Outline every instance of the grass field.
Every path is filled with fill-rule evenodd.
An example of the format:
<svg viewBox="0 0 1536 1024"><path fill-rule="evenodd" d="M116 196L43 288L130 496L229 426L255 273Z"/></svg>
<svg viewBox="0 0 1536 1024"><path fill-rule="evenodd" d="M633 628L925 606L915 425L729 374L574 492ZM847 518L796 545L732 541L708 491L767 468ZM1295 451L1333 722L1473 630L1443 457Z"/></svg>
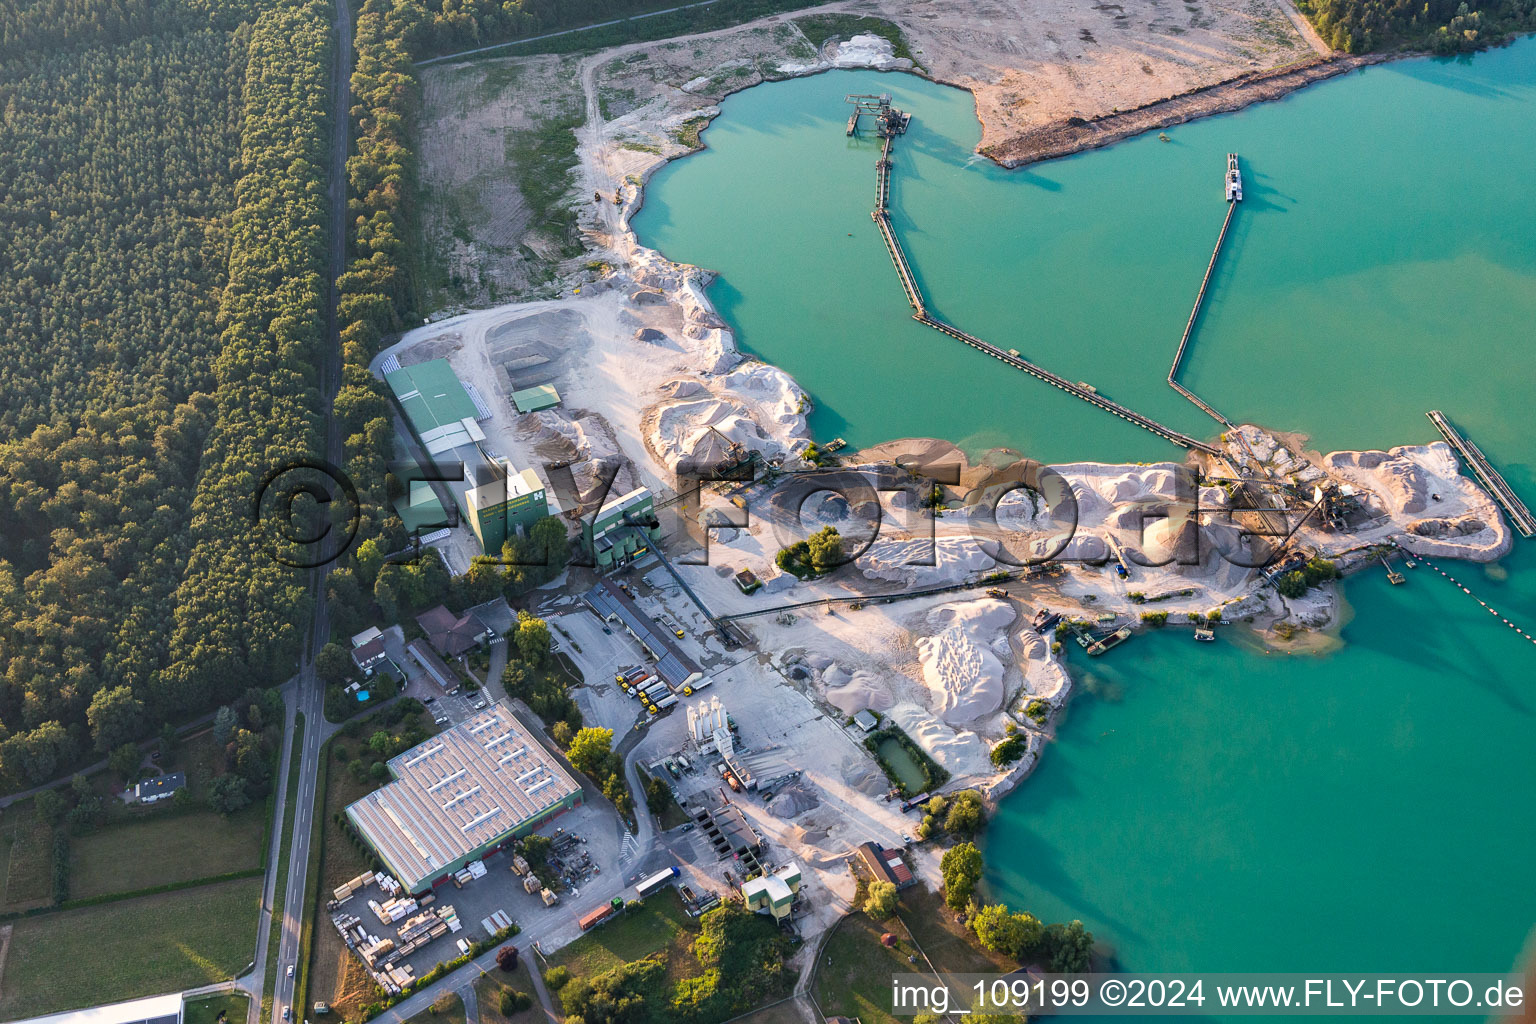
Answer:
<svg viewBox="0 0 1536 1024"><path fill-rule="evenodd" d="M209 810L175 811L168 809L143 809L133 816L81 835L71 836L70 898L86 898L251 869L260 867L267 804L261 801L228 818Z"/></svg>
<svg viewBox="0 0 1536 1024"><path fill-rule="evenodd" d="M687 916L675 890L668 889L647 899L643 905L603 924L561 949L549 958L549 964L566 966L574 975L590 977L620 965L659 951L668 951L670 964L669 977L682 977L703 970L691 952L691 944L699 933L697 922Z"/></svg>
<svg viewBox="0 0 1536 1024"><path fill-rule="evenodd" d="M445 993L437 998L427 1010L408 1019L413 1024L466 1024L465 1008L461 997L452 993Z"/></svg>
<svg viewBox="0 0 1536 1024"><path fill-rule="evenodd" d="M250 1000L244 993L231 993L188 1000L185 1004L182 1024L217 1024L220 1012L225 1013L228 1024L239 1024L246 1019Z"/></svg>
<svg viewBox="0 0 1536 1024"><path fill-rule="evenodd" d="M865 1024L898 1024L889 1011L892 975L928 971L924 952L941 973L988 973L1012 971L1017 965L1001 957L995 957L975 945L939 896L917 885L903 892L896 919L879 923L859 912L844 918L824 945L813 991L824 1013L858 1018ZM883 947L879 938L888 931L898 938L895 947Z"/></svg>
<svg viewBox="0 0 1536 1024"><path fill-rule="evenodd" d="M250 962L261 886L260 878L251 878L16 920L0 996L0 1018L8 1020L162 993L228 979Z"/></svg>
<svg viewBox="0 0 1536 1024"><path fill-rule="evenodd" d="M37 821L32 810L32 802L28 800L5 810L4 828L0 830L0 857L4 863L4 875L0 882L0 910L8 912L26 909L48 903L52 896L51 876L53 853L52 831L48 826Z"/></svg>
<svg viewBox="0 0 1536 1024"><path fill-rule="evenodd" d="M520 962L518 967L511 973L494 970L478 979L475 984L479 1014L479 1024L529 1024L542 1019L544 1015L526 968ZM500 992L507 988L527 993L533 1004L526 1010L515 1012L509 1017L499 1013Z"/></svg>

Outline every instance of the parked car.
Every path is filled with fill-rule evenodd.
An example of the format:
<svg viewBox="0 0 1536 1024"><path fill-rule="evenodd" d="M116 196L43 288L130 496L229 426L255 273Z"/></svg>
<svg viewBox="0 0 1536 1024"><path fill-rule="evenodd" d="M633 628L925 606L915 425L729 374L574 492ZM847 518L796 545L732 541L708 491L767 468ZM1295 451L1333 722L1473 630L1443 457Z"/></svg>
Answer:
<svg viewBox="0 0 1536 1024"><path fill-rule="evenodd" d="M476 702L473 706L475 710L483 710L486 706L486 701L482 699Z"/></svg>

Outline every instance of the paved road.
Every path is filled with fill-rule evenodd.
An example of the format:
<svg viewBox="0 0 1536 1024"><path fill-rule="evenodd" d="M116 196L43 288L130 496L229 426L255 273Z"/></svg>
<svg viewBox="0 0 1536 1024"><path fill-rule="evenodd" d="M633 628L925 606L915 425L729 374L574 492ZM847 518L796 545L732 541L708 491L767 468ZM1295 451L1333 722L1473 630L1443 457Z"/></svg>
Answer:
<svg viewBox="0 0 1536 1024"><path fill-rule="evenodd" d="M466 1024L479 1024L480 1017L477 994L475 990L474 983L478 975L470 978L467 983L463 985L459 991L464 1005Z"/></svg>
<svg viewBox="0 0 1536 1024"><path fill-rule="evenodd" d="M263 993L270 935L271 918L286 809L286 798L297 707L295 699L296 687L291 680L282 690L285 703L285 712L283 742L279 754L279 771L275 780L274 825L271 831L266 860L267 869L263 885L252 971L239 978L236 985L250 997L248 1024L258 1024L260 1015L260 1001Z"/></svg>

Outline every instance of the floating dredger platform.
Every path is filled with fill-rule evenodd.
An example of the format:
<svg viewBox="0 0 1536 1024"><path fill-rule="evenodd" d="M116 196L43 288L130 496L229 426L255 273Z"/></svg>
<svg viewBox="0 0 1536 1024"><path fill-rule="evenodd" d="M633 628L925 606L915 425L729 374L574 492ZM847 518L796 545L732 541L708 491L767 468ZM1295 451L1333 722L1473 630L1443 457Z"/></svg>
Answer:
<svg viewBox="0 0 1536 1024"><path fill-rule="evenodd" d="M1225 189L1227 202L1241 202L1243 197L1241 172L1239 166L1239 159L1237 153L1228 153L1227 158L1227 167L1225 181Z"/></svg>
<svg viewBox="0 0 1536 1024"><path fill-rule="evenodd" d="M846 134L852 136L858 133L861 115L868 114L874 118L879 136L884 138L905 133L911 119L911 114L895 108L891 105L892 99L889 94L849 94L844 99L855 108L849 119Z"/></svg>

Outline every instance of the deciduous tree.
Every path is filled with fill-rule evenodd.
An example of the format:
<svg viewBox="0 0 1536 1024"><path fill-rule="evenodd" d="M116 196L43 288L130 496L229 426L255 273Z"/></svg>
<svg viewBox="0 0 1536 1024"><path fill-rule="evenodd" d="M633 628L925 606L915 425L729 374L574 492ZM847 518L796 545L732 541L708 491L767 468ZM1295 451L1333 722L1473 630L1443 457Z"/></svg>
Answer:
<svg viewBox="0 0 1536 1024"><path fill-rule="evenodd" d="M941 858L941 868L946 904L954 910L962 910L967 906L982 875L982 855L972 842L962 842L947 850Z"/></svg>
<svg viewBox="0 0 1536 1024"><path fill-rule="evenodd" d="M123 743L137 738L144 727L144 705L127 685L99 691L93 698L87 710L87 717L97 750L104 753Z"/></svg>
<svg viewBox="0 0 1536 1024"><path fill-rule="evenodd" d="M878 920L889 918L895 912L898 898L897 889L894 884L886 881L877 880L870 883L862 909L867 915Z"/></svg>

